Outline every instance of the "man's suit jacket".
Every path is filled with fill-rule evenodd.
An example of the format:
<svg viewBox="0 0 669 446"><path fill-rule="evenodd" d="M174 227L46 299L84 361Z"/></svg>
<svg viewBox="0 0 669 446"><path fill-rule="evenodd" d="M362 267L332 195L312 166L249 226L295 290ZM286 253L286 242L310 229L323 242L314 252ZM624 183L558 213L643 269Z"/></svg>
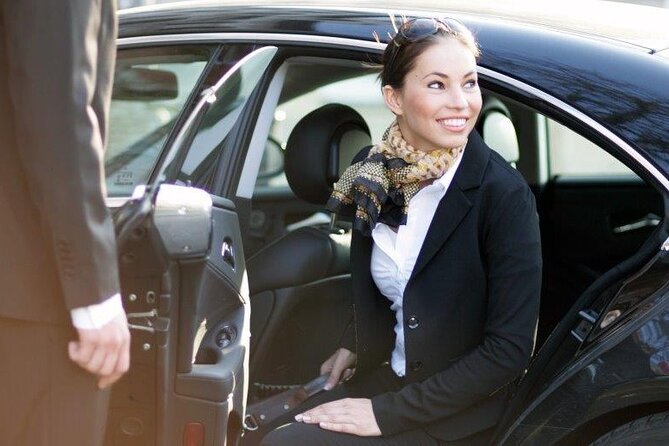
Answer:
<svg viewBox="0 0 669 446"><path fill-rule="evenodd" d="M0 250L3 260L0 269L0 317L37 321L68 322L68 309L94 304L119 292L117 263L113 224L103 198L105 193L102 162L107 126L107 111L110 100L115 46L116 20L113 0L74 0L65 2L38 0L0 0Z"/></svg>
<svg viewBox="0 0 669 446"><path fill-rule="evenodd" d="M473 132L464 151L462 161L449 188L438 206L403 296L404 329L406 361L406 385L401 391L382 394L372 398L374 413L381 431L386 435L421 427L436 437L448 440L460 438L495 425L504 408L509 384L521 375L532 353L538 316L542 266L538 220L534 197L523 177L495 152L488 148L477 133ZM355 331L345 336L343 346L358 352L357 375L389 360L394 344L394 314L390 309L390 303L377 289L370 272L370 262L373 240L354 230L351 253L354 297Z"/></svg>

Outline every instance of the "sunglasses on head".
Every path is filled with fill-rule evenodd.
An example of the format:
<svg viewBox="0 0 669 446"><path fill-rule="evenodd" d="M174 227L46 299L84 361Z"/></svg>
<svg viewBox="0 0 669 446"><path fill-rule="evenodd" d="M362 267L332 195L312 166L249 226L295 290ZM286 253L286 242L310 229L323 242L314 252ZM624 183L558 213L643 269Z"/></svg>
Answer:
<svg viewBox="0 0 669 446"><path fill-rule="evenodd" d="M398 46L406 42L412 42L428 36L433 35L442 30L450 34L457 34L459 29L464 25L456 19L418 18L406 21L398 28L396 36L392 40Z"/></svg>

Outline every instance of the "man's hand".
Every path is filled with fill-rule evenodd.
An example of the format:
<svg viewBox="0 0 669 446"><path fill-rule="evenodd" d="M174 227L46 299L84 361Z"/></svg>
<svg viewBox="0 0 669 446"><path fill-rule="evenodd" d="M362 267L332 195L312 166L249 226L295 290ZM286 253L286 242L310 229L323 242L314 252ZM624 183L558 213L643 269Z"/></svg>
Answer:
<svg viewBox="0 0 669 446"><path fill-rule="evenodd" d="M336 386L340 382L346 380L352 376L354 372L354 367L357 359L357 355L349 350L344 348L338 348L321 366L320 371L321 375L328 374L330 375L324 387L325 390L329 390Z"/></svg>
<svg viewBox="0 0 669 446"><path fill-rule="evenodd" d="M296 416L295 419L300 422L311 424L318 424L321 428L337 432L341 432L361 436L380 436L381 432L376 421L370 399L355 399L347 398L323 404Z"/></svg>
<svg viewBox="0 0 669 446"><path fill-rule="evenodd" d="M71 341L68 346L68 350L70 359L87 371L98 376L98 387L102 389L109 386L118 380L129 369L130 361L130 336L125 315L119 315L99 329L77 329L79 341Z"/></svg>

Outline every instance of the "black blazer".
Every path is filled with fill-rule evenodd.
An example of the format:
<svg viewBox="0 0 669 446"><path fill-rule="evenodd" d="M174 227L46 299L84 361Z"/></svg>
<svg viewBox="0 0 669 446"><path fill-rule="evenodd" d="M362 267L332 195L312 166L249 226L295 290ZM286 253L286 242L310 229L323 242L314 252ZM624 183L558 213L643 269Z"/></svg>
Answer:
<svg viewBox="0 0 669 446"><path fill-rule="evenodd" d="M103 199L104 178L101 166L107 129L107 111L111 97L116 30L116 15L111 1L76 0L67 2L68 14L63 14L60 2L44 2L35 10L33 2L0 2L0 210L0 249L5 260L0 268L0 317L70 324L69 309L95 304L119 291L115 235L111 217Z"/></svg>
<svg viewBox="0 0 669 446"><path fill-rule="evenodd" d="M542 265L538 219L534 196L520 174L495 152L488 148L477 133L473 132L468 141L460 166L446 194L439 204L403 296L406 365L406 385L401 391L382 394L372 398L374 413L382 433L386 435L421 427L436 437L447 440L461 438L492 426L498 421L506 402L508 385L522 374L532 353L538 316ZM354 230L351 253L354 297L355 331L349 330L342 346L358 352L357 374L361 374L389 359L394 345L394 316L387 298L381 295L374 283L369 269L373 240Z"/></svg>

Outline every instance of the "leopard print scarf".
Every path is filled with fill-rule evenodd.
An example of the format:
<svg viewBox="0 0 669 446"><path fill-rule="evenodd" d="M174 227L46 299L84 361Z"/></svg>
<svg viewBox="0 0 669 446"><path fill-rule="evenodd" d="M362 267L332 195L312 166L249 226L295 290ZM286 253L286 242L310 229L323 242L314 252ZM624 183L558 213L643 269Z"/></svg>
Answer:
<svg viewBox="0 0 669 446"><path fill-rule="evenodd" d="M368 237L378 221L395 227L406 224L409 201L420 189L422 182L439 178L450 168L463 150L464 146L425 152L416 149L404 140L396 119L386 131L380 143L372 147L365 159L349 166L335 185L326 207L334 213L353 216L353 227Z"/></svg>

